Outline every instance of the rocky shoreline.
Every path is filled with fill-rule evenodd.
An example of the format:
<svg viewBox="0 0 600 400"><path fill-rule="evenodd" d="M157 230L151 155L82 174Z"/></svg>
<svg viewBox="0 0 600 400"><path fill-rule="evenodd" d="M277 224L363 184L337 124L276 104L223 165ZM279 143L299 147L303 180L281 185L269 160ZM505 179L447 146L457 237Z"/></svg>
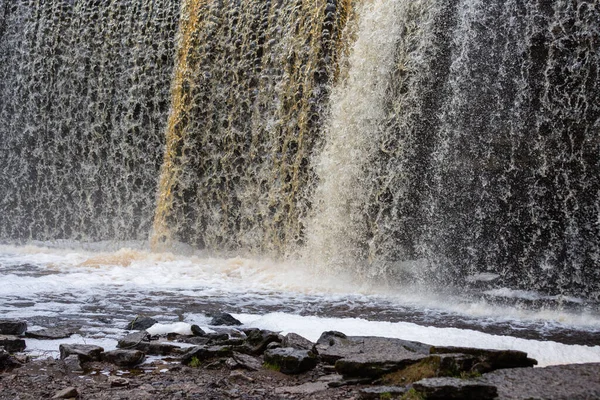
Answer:
<svg viewBox="0 0 600 400"><path fill-rule="evenodd" d="M576 364L532 369L537 362L521 351L432 346L424 343L371 336L350 336L334 331L324 332L315 343L293 333L286 334L245 327L229 314L214 315L208 330L192 324L188 331L176 333L163 328L161 334L154 334L157 320L144 317L137 318L125 327L130 333L118 341L117 350L106 351L98 345L61 343L59 357L31 357L26 350L28 338L53 340L70 337L72 330L55 327L29 332L25 321L0 320L0 399L228 399L420 399L600 399L600 364Z"/></svg>

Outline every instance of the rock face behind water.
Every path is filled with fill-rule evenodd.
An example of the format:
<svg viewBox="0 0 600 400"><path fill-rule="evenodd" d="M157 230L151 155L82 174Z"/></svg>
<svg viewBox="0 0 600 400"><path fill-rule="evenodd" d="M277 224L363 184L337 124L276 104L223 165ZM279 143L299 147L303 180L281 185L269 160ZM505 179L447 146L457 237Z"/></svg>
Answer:
<svg viewBox="0 0 600 400"><path fill-rule="evenodd" d="M24 334L27 329L27 324L25 321L17 320L0 320L0 335L5 335L18 336Z"/></svg>

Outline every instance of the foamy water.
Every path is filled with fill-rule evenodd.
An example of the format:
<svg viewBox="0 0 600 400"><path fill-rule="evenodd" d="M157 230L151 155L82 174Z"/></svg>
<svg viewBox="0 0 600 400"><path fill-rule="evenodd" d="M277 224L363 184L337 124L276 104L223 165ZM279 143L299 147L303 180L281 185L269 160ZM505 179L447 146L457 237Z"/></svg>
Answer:
<svg viewBox="0 0 600 400"><path fill-rule="evenodd" d="M348 276L317 274L299 264L237 258L224 259L205 257L200 254L182 256L169 253L152 253L144 249L144 244L133 244L128 248L108 251L105 245L90 246L87 250L74 250L63 246L0 246L0 313L7 318L25 318L36 329L53 325L83 325L78 341L109 341L109 348L124 332L122 328L128 320L140 314L151 315L164 324L180 323L175 330L187 331L191 323L207 326L208 320L205 314L217 311L232 312L247 326L301 334L314 342L324 330L338 330L350 335L366 335L392 337L443 345L524 350L544 365L583 362L600 362L600 347L594 341L600 331L600 317L582 306L578 311L545 307L531 309L520 305L498 305L484 297L462 297L456 294L429 293L423 288L393 288L355 282ZM57 341L29 341L28 348L42 352L59 348ZM540 294L501 291L501 296L540 299ZM591 341L596 346L584 346Z"/></svg>

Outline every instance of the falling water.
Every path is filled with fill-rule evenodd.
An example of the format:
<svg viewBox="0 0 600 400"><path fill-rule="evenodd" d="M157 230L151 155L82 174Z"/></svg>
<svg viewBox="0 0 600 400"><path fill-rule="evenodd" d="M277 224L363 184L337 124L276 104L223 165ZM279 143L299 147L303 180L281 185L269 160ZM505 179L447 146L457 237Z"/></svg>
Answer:
<svg viewBox="0 0 600 400"><path fill-rule="evenodd" d="M151 238L158 250L181 242L212 252L294 257L323 268L355 272L361 278L462 285L486 277L493 285L594 298L600 297L600 54L600 7L596 1L438 0L244 0L124 1L0 1L0 236L3 240L70 239L85 241Z"/></svg>
<svg viewBox="0 0 600 400"><path fill-rule="evenodd" d="M146 238L152 222L158 173L162 160L170 84L174 61L174 49L180 6L173 0L108 1L84 0L71 1L19 0L0 1L0 238L31 239L117 240Z"/></svg>

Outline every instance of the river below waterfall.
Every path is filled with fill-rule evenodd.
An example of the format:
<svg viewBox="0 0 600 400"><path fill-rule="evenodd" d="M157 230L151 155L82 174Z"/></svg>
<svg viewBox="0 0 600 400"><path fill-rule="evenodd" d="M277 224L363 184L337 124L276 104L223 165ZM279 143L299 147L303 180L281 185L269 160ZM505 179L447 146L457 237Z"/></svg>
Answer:
<svg viewBox="0 0 600 400"><path fill-rule="evenodd" d="M525 350L543 365L600 361L600 316L594 303L574 298L545 297L538 293L480 289L455 293L419 287L394 288L354 282L348 277L319 273L299 264L239 258L221 259L192 254L181 256L170 253L152 253L144 249L145 244L132 242L117 251L114 244L100 243L74 249L71 244L55 242L26 246L0 246L0 314L5 318L22 318L28 321L31 330L59 326L80 328L77 336L61 341L28 340L28 352L56 352L59 343L76 341L101 344L109 349L124 333L123 326L138 315L152 316L162 323L188 322L207 327L209 320L207 314L223 311L232 313L246 325L283 332L296 332L314 341L325 330L338 330L347 334L393 337L435 344Z"/></svg>

